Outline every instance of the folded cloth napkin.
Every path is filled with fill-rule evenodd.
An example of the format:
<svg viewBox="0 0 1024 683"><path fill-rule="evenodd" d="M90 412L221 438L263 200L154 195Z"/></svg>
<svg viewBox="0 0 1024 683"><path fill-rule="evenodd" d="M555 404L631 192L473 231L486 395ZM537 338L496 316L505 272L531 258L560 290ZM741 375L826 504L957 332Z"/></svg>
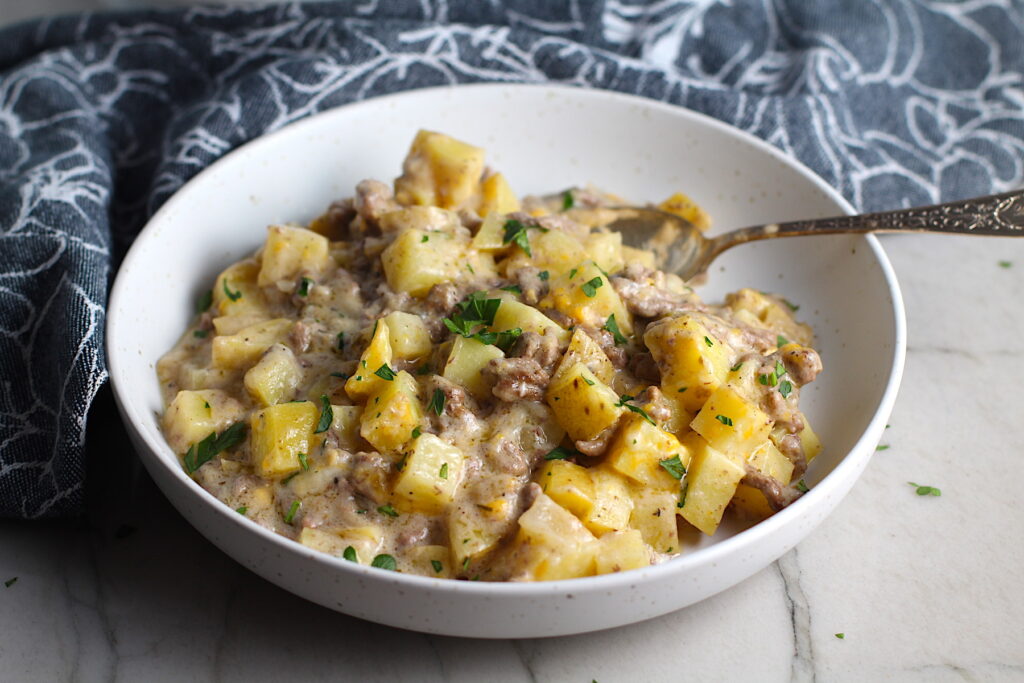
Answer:
<svg viewBox="0 0 1024 683"><path fill-rule="evenodd" d="M0 31L0 517L38 518L77 514L83 507L86 416L106 377L103 347L104 308L110 280L120 258L147 218L188 179L234 147L312 113L384 93L434 85L484 81L559 82L637 94L699 110L762 137L807 164L863 210L927 203L1010 189L1024 181L1024 3L1013 0L969 2L802 0L577 0L555 3L542 0L390 0L385 2L272 5L255 9L197 8L177 11L87 15L32 22Z"/></svg>

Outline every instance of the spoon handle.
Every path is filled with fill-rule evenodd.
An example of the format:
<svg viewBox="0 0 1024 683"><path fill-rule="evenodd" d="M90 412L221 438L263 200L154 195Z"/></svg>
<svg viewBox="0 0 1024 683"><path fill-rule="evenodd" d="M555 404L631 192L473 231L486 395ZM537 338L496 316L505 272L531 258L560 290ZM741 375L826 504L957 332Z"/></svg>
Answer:
<svg viewBox="0 0 1024 683"><path fill-rule="evenodd" d="M740 243L774 237L838 233L899 232L925 232L1003 236L1024 236L1024 189L1013 192L980 197L942 204L867 214L771 224L732 231L713 239L715 254Z"/></svg>

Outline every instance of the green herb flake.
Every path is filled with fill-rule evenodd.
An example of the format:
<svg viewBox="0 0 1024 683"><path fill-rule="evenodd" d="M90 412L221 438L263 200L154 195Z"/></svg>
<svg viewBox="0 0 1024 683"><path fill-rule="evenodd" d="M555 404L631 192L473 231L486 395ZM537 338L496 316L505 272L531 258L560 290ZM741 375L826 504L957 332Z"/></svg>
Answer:
<svg viewBox="0 0 1024 683"><path fill-rule="evenodd" d="M778 382L778 377L774 371L767 374L758 374L758 380L761 385L773 387L777 386Z"/></svg>
<svg viewBox="0 0 1024 683"><path fill-rule="evenodd" d="M713 347L714 343L713 342L708 336L704 336L704 340L705 344L709 347Z"/></svg>
<svg viewBox="0 0 1024 683"><path fill-rule="evenodd" d="M677 393L684 393L687 391L688 387L682 387L678 389Z"/></svg>
<svg viewBox="0 0 1024 683"><path fill-rule="evenodd" d="M843 632L834 634L837 639L845 639L845 633L841 633Z"/></svg>
<svg viewBox="0 0 1024 683"><path fill-rule="evenodd" d="M572 190L567 190L563 193L562 200L562 210L565 211L573 208L575 203L574 196Z"/></svg>
<svg viewBox="0 0 1024 683"><path fill-rule="evenodd" d="M470 558L467 556L464 560L462 566L463 571L467 571L470 564Z"/></svg>
<svg viewBox="0 0 1024 683"><path fill-rule="evenodd" d="M689 481L687 480L682 483L680 490L679 500L677 504L677 508L683 508L685 505L688 489Z"/></svg>
<svg viewBox="0 0 1024 683"><path fill-rule="evenodd" d="M419 376L430 374L432 370L430 363L425 363L418 368L417 367L416 374Z"/></svg>
<svg viewBox="0 0 1024 683"><path fill-rule="evenodd" d="M788 380L784 380L779 383L779 387L778 389L783 398L787 398L793 390L793 386Z"/></svg>
<svg viewBox="0 0 1024 683"><path fill-rule="evenodd" d="M244 516L247 512L247 506L241 506L235 509L236 513L237 513Z"/></svg>
<svg viewBox="0 0 1024 683"><path fill-rule="evenodd" d="M336 337L336 346L337 350L343 350L345 345L344 332L339 332Z"/></svg>
<svg viewBox="0 0 1024 683"><path fill-rule="evenodd" d="M358 559L356 551L353 546L349 545L344 549L342 557L346 560L351 562L358 563Z"/></svg>
<svg viewBox="0 0 1024 683"><path fill-rule="evenodd" d="M301 469L304 471L309 471L309 466L308 457L306 453L300 452L297 457L300 463Z"/></svg>
<svg viewBox="0 0 1024 683"><path fill-rule="evenodd" d="M777 339L777 346L781 348L782 347L790 343L784 336L778 334Z"/></svg>
<svg viewBox="0 0 1024 683"><path fill-rule="evenodd" d="M569 278L570 280L574 278L578 271L578 268L572 268L569 274Z"/></svg>
<svg viewBox="0 0 1024 683"><path fill-rule="evenodd" d="M432 411L439 416L443 414L445 407L446 398L444 392L440 389L435 389L429 402L427 407L428 411Z"/></svg>
<svg viewBox="0 0 1024 683"><path fill-rule="evenodd" d="M414 439L418 439L421 434L421 429L418 425L417 427L413 428L411 432L411 438Z"/></svg>
<svg viewBox="0 0 1024 683"><path fill-rule="evenodd" d="M507 291L513 293L517 295L522 295L522 291L520 287L516 285L508 285L510 286L501 287L500 290Z"/></svg>
<svg viewBox="0 0 1024 683"><path fill-rule="evenodd" d="M736 372L740 370L744 364L743 362L738 362L737 364L730 368L731 373L732 372Z"/></svg>
<svg viewBox="0 0 1024 683"><path fill-rule="evenodd" d="M19 577L16 576L6 580L4 583L5 588L9 588L17 582Z"/></svg>
<svg viewBox="0 0 1024 683"><path fill-rule="evenodd" d="M437 560L431 560L431 565L435 572L436 573L441 573L443 570L443 565L441 561Z"/></svg>
<svg viewBox="0 0 1024 683"><path fill-rule="evenodd" d="M378 369L374 371L375 375L386 381L392 381L396 378L396 374L386 363L381 365Z"/></svg>
<svg viewBox="0 0 1024 683"><path fill-rule="evenodd" d="M394 557L388 554L380 554L375 556L371 563L372 567L393 571L397 570L397 563Z"/></svg>
<svg viewBox="0 0 1024 683"><path fill-rule="evenodd" d="M681 480L686 473L686 468L681 462L678 454L673 456L673 457L659 461L659 465L673 477L677 480Z"/></svg>
<svg viewBox="0 0 1024 683"><path fill-rule="evenodd" d="M998 264L1001 268L1008 269L1012 267L1012 262L1007 260L1002 260L998 262Z"/></svg>
<svg viewBox="0 0 1024 683"><path fill-rule="evenodd" d="M795 486L796 489L802 493L807 493L809 490L809 488L803 479L800 479Z"/></svg>
<svg viewBox="0 0 1024 683"><path fill-rule="evenodd" d="M504 229L503 244L514 244L520 247L528 256L532 257L532 253L527 234L527 227L521 222L514 219L509 219L504 225Z"/></svg>
<svg viewBox="0 0 1024 683"><path fill-rule="evenodd" d="M205 290L197 300L195 310L198 315L208 310L212 304L213 296L212 290Z"/></svg>
<svg viewBox="0 0 1024 683"><path fill-rule="evenodd" d="M610 314L605 324L602 328L612 334L615 344L619 345L628 343L628 339L622 334L615 318L615 314Z"/></svg>
<svg viewBox="0 0 1024 683"><path fill-rule="evenodd" d="M333 423L333 409L328 395L321 395L320 399L321 409L319 419L313 433L322 433L327 431Z"/></svg>
<svg viewBox="0 0 1024 683"><path fill-rule="evenodd" d="M246 422L237 422L226 429L218 436L215 432L211 432L208 436L201 441L190 446L183 460L186 471L191 475L207 462L222 451L227 450L241 443L245 438L247 430Z"/></svg>
<svg viewBox="0 0 1024 683"><path fill-rule="evenodd" d="M421 243L425 243L429 241L429 236L425 234L424 234L421 239Z"/></svg>
<svg viewBox="0 0 1024 683"><path fill-rule="evenodd" d="M917 495L922 496L941 496L941 490L935 487L916 484L912 482L908 482L909 485L915 487Z"/></svg>
<svg viewBox="0 0 1024 683"><path fill-rule="evenodd" d="M291 524L293 522L295 515L301 506L301 502L298 500L294 500L291 505L288 512L284 517L284 520L287 524Z"/></svg>
<svg viewBox="0 0 1024 683"><path fill-rule="evenodd" d="M876 451L883 451L888 449L891 447L888 445L879 445L876 447Z"/></svg>
<svg viewBox="0 0 1024 683"><path fill-rule="evenodd" d="M448 463L443 463L440 468L439 473L439 478L446 480L448 479Z"/></svg>
<svg viewBox="0 0 1024 683"><path fill-rule="evenodd" d="M564 460L576 454L575 452L563 447L556 447L544 456L544 460Z"/></svg>
<svg viewBox="0 0 1024 683"><path fill-rule="evenodd" d="M733 421L730 417L723 415L716 415L715 419L724 425L730 427L734 426Z"/></svg>
<svg viewBox="0 0 1024 683"><path fill-rule="evenodd" d="M778 378L780 378L786 374L788 374L784 364L777 359L775 369L775 373Z"/></svg>
<svg viewBox="0 0 1024 683"><path fill-rule="evenodd" d="M595 382L584 376L583 378L586 384L590 386L594 386Z"/></svg>
<svg viewBox="0 0 1024 683"><path fill-rule="evenodd" d="M222 279L222 288L224 292L228 299L232 301L236 301L241 298L242 298L243 294L240 290L234 291L230 290L229 284L227 278Z"/></svg>
<svg viewBox="0 0 1024 683"><path fill-rule="evenodd" d="M389 504L385 504L387 505L382 505L377 508L377 511L382 514L386 515L390 517L395 518L399 516L399 513Z"/></svg>
<svg viewBox="0 0 1024 683"><path fill-rule="evenodd" d="M314 281L307 277L303 277L300 282L297 292L299 296L305 297L308 295L310 287Z"/></svg>
<svg viewBox="0 0 1024 683"><path fill-rule="evenodd" d="M657 424L648 414L643 408L631 404L630 401L634 400L634 397L629 395L622 395L619 402L615 405L618 407L623 407L641 416L646 421L652 425L657 426Z"/></svg>
<svg viewBox="0 0 1024 683"><path fill-rule="evenodd" d="M548 281L550 276L550 272L546 270L539 272L538 277L539 277L541 281Z"/></svg>
<svg viewBox="0 0 1024 683"><path fill-rule="evenodd" d="M592 298L596 296L597 289L603 286L603 282L602 277L598 276L581 285L581 289L588 298Z"/></svg>
<svg viewBox="0 0 1024 683"><path fill-rule="evenodd" d="M800 306L792 303L787 299L783 298L782 300L785 305L793 312L799 311Z"/></svg>
<svg viewBox="0 0 1024 683"><path fill-rule="evenodd" d="M199 338L206 338L209 333L207 330L202 330L198 329L193 332L194 337Z"/></svg>
<svg viewBox="0 0 1024 683"><path fill-rule="evenodd" d="M475 270L473 268L471 264L467 263L466 266L467 270L472 274L475 274Z"/></svg>

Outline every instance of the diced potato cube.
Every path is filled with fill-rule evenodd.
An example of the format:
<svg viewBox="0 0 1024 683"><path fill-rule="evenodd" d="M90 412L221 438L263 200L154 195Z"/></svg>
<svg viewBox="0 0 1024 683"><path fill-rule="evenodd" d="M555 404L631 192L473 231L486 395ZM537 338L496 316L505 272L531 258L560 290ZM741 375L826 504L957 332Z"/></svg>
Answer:
<svg viewBox="0 0 1024 683"><path fill-rule="evenodd" d="M633 507L633 501L626 479L605 465L599 465L588 470L593 485L594 497L594 505L589 514L583 521L586 527L597 536L612 531L624 530L628 527Z"/></svg>
<svg viewBox="0 0 1024 683"><path fill-rule="evenodd" d="M418 395L418 386L414 378L407 371L401 371L394 376L393 380L380 382L368 398L361 417L360 435L376 449L383 453L398 452L412 437L412 432L422 421L422 404Z"/></svg>
<svg viewBox="0 0 1024 683"><path fill-rule="evenodd" d="M295 396L296 389L303 376L303 372L291 349L283 344L275 344L266 351L263 356L244 376L244 385L251 396L261 405L268 406L290 400Z"/></svg>
<svg viewBox="0 0 1024 683"><path fill-rule="evenodd" d="M535 308L511 299L507 299L502 301L495 315L492 327L493 331L506 331L518 328L525 332L530 331L540 334L554 334L563 342L568 341L571 334Z"/></svg>
<svg viewBox="0 0 1024 683"><path fill-rule="evenodd" d="M355 553L357 563L368 564L376 554L382 545L383 535L380 529L375 526L363 526L343 529L333 529L303 528L300 532L298 541L302 544L313 549L338 557L343 557L347 548L351 547Z"/></svg>
<svg viewBox="0 0 1024 683"><path fill-rule="evenodd" d="M665 395L678 399L688 411L698 411L707 399L724 381L731 365L729 350L723 342L711 335L700 321L688 314L676 318L657 322L649 326L644 335L644 341L662 371L662 390Z"/></svg>
<svg viewBox="0 0 1024 683"><path fill-rule="evenodd" d="M586 236L583 243L591 259L608 273L614 273L623 269L624 265L622 246L622 234L617 232L605 232L597 231Z"/></svg>
<svg viewBox="0 0 1024 683"><path fill-rule="evenodd" d="M498 274L496 265L494 255L490 253L469 248L465 252L465 261L462 268L469 274L470 279L489 279L496 278Z"/></svg>
<svg viewBox="0 0 1024 683"><path fill-rule="evenodd" d="M464 270L465 244L451 233L410 229L402 232L395 239L381 254L382 264L387 281L392 289L418 297L425 296L434 285L456 280Z"/></svg>
<svg viewBox="0 0 1024 683"><path fill-rule="evenodd" d="M536 476L536 481L550 498L582 520L587 519L594 506L594 489L592 480L587 469L565 460L553 460L545 463Z"/></svg>
<svg viewBox="0 0 1024 683"><path fill-rule="evenodd" d="M482 371L492 360L504 357L504 353L496 346L460 336L456 337L443 370L443 377L464 387L478 399L483 399L491 395L491 384L484 376Z"/></svg>
<svg viewBox="0 0 1024 683"><path fill-rule="evenodd" d="M177 379L179 386L184 389L194 390L209 389L224 389L235 385L237 381L236 371L222 368L214 368L202 366L198 366L194 363L184 363L178 368Z"/></svg>
<svg viewBox="0 0 1024 683"><path fill-rule="evenodd" d="M481 186L482 201L478 212L480 216L485 217L494 214L504 214L519 211L521 206L519 201L506 179L501 173L496 173L483 180Z"/></svg>
<svg viewBox="0 0 1024 683"><path fill-rule="evenodd" d="M413 441L400 474L394 485L394 495L403 510L438 514L451 504L462 476L465 457L460 450L446 443L433 434L423 433Z"/></svg>
<svg viewBox="0 0 1024 683"><path fill-rule="evenodd" d="M705 438L712 447L739 462L743 462L754 450L769 438L773 422L757 405L746 401L728 386L721 386L711 396L691 423L692 429Z"/></svg>
<svg viewBox="0 0 1024 683"><path fill-rule="evenodd" d="M550 278L555 278L579 266L589 258L585 248L579 240L562 230L554 229L545 232L529 229L527 235L532 256L528 255L520 247L514 247L506 263L506 272L511 272L523 266L530 265L549 272Z"/></svg>
<svg viewBox="0 0 1024 683"><path fill-rule="evenodd" d="M257 472L265 478L281 478L301 469L300 453L308 455L310 451L310 441L319 416L319 409L311 402L305 401L273 405L250 415L251 453Z"/></svg>
<svg viewBox="0 0 1024 683"><path fill-rule="evenodd" d="M813 332L809 326L796 321L791 310L782 299L767 295L754 289L744 288L726 295L726 304L738 314L744 312L749 313L751 317L743 317L743 321L756 327L764 327L775 331L791 341L804 345L812 344Z"/></svg>
<svg viewBox="0 0 1024 683"><path fill-rule="evenodd" d="M519 567L524 577L536 580L556 580L593 575L595 568L597 543L594 537L573 514L560 506L547 496L542 493L519 519L520 531L517 537Z"/></svg>
<svg viewBox="0 0 1024 683"><path fill-rule="evenodd" d="M461 505L451 505L447 516L452 569L457 572L461 570L467 559L474 561L483 557L495 549L502 537L505 527L488 522L485 518L486 512L471 503Z"/></svg>
<svg viewBox="0 0 1024 683"><path fill-rule="evenodd" d="M794 468L793 463L775 447L771 441L766 441L753 451L747 460L748 463L762 473L777 480L784 486L789 484ZM734 505L755 519L762 519L771 515L773 511L764 495L760 490L740 483L732 501Z"/></svg>
<svg viewBox="0 0 1024 683"><path fill-rule="evenodd" d="M213 339L211 350L213 366L226 369L239 369L251 366L273 345L284 341L291 330L293 324L291 320L281 318L265 321L245 328L233 335L218 336Z"/></svg>
<svg viewBox="0 0 1024 683"><path fill-rule="evenodd" d="M809 464L813 459L819 455L823 448L820 438L812 428L805 415L803 416L804 428L799 434L802 444L805 457Z"/></svg>
<svg viewBox="0 0 1024 683"><path fill-rule="evenodd" d="M176 453L181 454L186 453L191 446L215 432L219 433L242 417L244 410L241 404L223 391L212 389L195 391L185 390L179 391L162 416L162 425L167 442Z"/></svg>
<svg viewBox="0 0 1024 683"><path fill-rule="evenodd" d="M412 573L437 578L450 578L454 576L449 549L442 545L422 545L409 548L406 552L406 556L411 566Z"/></svg>
<svg viewBox="0 0 1024 683"><path fill-rule="evenodd" d="M449 209L457 208L463 205L477 193L483 172L485 151L443 134L424 130L419 130L403 165L403 175L395 180L395 194L397 201L403 204L429 205Z"/></svg>
<svg viewBox="0 0 1024 683"><path fill-rule="evenodd" d="M553 282L549 293L541 302L541 307L551 307L568 316L580 324L600 328L605 324L610 315L615 315L615 319L621 332L626 335L632 334L633 328L632 317L606 276L593 261L588 261Z"/></svg>
<svg viewBox="0 0 1024 683"><path fill-rule="evenodd" d="M675 436L646 421L640 415L632 413L626 416L613 441L608 448L606 461L613 469L639 483L656 489L678 491L681 482L660 464L678 457L680 466L683 472L690 461L690 453Z"/></svg>
<svg viewBox="0 0 1024 683"><path fill-rule="evenodd" d="M353 452L362 449L362 439L360 435L361 418L363 411L362 407L352 406L332 405L333 419L330 430L337 436L339 445L343 449Z"/></svg>
<svg viewBox="0 0 1024 683"><path fill-rule="evenodd" d="M370 342L362 354L354 373L346 380L345 391L352 400L361 400L377 389L385 380L375 373L385 365L390 368L393 358L393 354L390 342L390 330L387 322L381 319L376 322Z"/></svg>
<svg viewBox="0 0 1024 683"><path fill-rule="evenodd" d="M553 379L564 374L578 363L583 363L599 379L606 384L611 384L615 374L615 369L608 357L598 344L584 331L580 328L576 328L573 332L568 348L554 374Z"/></svg>
<svg viewBox="0 0 1024 683"><path fill-rule="evenodd" d="M598 436L602 431L616 423L624 409L619 404L619 397L612 389L602 382L582 363L578 363L556 380L550 383L546 392L546 400L554 413L557 420L573 440L589 440Z"/></svg>
<svg viewBox="0 0 1024 683"><path fill-rule="evenodd" d="M257 282L261 287L271 285L283 280L294 280L302 272L318 273L327 267L329 259L329 242L327 238L303 227L278 225L269 227L267 240L262 252L261 265Z"/></svg>
<svg viewBox="0 0 1024 683"><path fill-rule="evenodd" d="M698 434L692 433L683 438L683 444L689 447L693 455L684 483L685 491L685 501L680 513L688 522L707 535L713 535L718 526L726 507L735 494L739 482L745 474L745 466L714 449Z"/></svg>
<svg viewBox="0 0 1024 683"><path fill-rule="evenodd" d="M260 266L255 259L246 259L230 266L218 276L212 289L213 296L210 311L216 315L223 317L233 317L268 318L266 297L257 282ZM218 335L223 333L218 330Z"/></svg>
<svg viewBox="0 0 1024 683"><path fill-rule="evenodd" d="M667 554L679 551L680 547L676 517L677 506L679 499L678 493L669 491L649 489L645 487L634 487L632 496L634 505L630 521L630 527L639 530L645 542L658 552Z"/></svg>
<svg viewBox="0 0 1024 683"><path fill-rule="evenodd" d="M491 212L484 220L471 242L471 247L477 251L492 252L503 251L509 247L504 241L504 225L506 216Z"/></svg>
<svg viewBox="0 0 1024 683"><path fill-rule="evenodd" d="M628 265L634 263L638 263L651 270L656 269L657 265L655 257L653 252L624 245L622 247L622 254L624 265Z"/></svg>
<svg viewBox="0 0 1024 683"><path fill-rule="evenodd" d="M387 324L389 333L389 341L392 351L393 358L409 360L422 357L430 353L433 347L429 332L426 325L419 316L401 311L393 311L382 319Z"/></svg>
<svg viewBox="0 0 1024 683"><path fill-rule="evenodd" d="M438 232L453 234L458 230L461 223L456 212L432 206L409 206L382 214L379 219L380 226L383 233L398 232L409 230L417 230L425 232L432 238Z"/></svg>
<svg viewBox="0 0 1024 683"><path fill-rule="evenodd" d="M661 210L678 216L686 220L699 230L705 231L711 226L711 220L709 215L686 195L680 192L677 192L657 206Z"/></svg>
<svg viewBox="0 0 1024 683"><path fill-rule="evenodd" d="M598 548L596 562L596 574L605 574L650 566L652 562L651 548L643 539L642 533L634 528L625 530L606 533L598 539Z"/></svg>
<svg viewBox="0 0 1024 683"><path fill-rule="evenodd" d="M268 319L266 315L258 314L247 314L243 315L235 315L215 317L212 321L216 335L233 335L245 328L265 321Z"/></svg>

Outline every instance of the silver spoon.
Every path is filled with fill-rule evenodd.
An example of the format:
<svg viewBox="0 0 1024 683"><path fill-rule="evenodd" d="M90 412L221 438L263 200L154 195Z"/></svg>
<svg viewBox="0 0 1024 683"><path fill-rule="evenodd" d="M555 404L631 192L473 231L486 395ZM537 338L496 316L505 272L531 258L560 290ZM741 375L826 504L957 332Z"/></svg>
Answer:
<svg viewBox="0 0 1024 683"><path fill-rule="evenodd" d="M725 250L748 242L780 237L843 233L871 233L924 232L1002 236L1024 236L1024 190L929 206L867 214L768 224L737 229L709 239L687 220L654 208L634 207L613 207L609 209L615 216L607 225L609 229L622 233L624 244L655 251L659 258L661 268L688 280L704 272L715 258Z"/></svg>

